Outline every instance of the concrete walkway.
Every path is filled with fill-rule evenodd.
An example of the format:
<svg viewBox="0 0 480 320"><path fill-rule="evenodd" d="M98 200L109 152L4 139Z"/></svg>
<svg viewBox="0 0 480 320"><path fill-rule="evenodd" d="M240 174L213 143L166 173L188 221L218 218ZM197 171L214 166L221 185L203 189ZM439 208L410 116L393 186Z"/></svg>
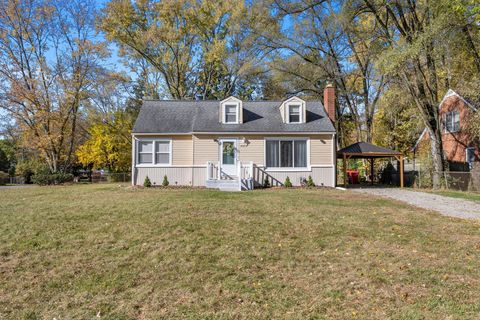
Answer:
<svg viewBox="0 0 480 320"><path fill-rule="evenodd" d="M480 203L462 199L452 198L429 193L406 190L407 189L391 188L360 188L358 189L351 189L352 191L370 194L378 196L386 197L405 202L414 206L429 210L433 210L447 216L469 219L476 219L480 218Z"/></svg>

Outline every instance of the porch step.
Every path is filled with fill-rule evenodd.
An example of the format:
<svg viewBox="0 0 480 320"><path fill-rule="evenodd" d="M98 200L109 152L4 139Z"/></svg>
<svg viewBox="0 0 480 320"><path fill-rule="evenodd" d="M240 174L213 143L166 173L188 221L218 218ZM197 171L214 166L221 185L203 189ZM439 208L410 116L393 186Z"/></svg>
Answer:
<svg viewBox="0 0 480 320"><path fill-rule="evenodd" d="M207 180L206 183L206 187L209 188L218 189L224 191L240 191L239 188L239 184L238 180L227 180L222 179L218 180Z"/></svg>
<svg viewBox="0 0 480 320"><path fill-rule="evenodd" d="M238 179L232 180L227 180L221 179L219 180L207 180L206 182L206 186L207 188L218 189L222 191L231 191L231 192L244 190L248 190L250 185L253 185L247 182L246 179L242 179L242 184L240 185Z"/></svg>

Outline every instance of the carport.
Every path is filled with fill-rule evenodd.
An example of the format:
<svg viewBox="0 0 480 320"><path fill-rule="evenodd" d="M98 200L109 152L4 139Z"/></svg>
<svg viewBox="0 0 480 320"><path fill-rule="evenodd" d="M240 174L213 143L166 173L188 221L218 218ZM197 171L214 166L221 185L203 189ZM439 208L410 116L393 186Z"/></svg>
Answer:
<svg viewBox="0 0 480 320"><path fill-rule="evenodd" d="M400 187L403 188L404 184L404 165L403 161L404 157L402 153L375 145L370 143L364 142L357 142L342 149L337 152L337 158L343 158L343 166L344 186L347 187L347 168L349 159L370 159L371 169L371 173L372 177L371 181L373 186L374 159L379 158L396 158L399 162L400 172Z"/></svg>

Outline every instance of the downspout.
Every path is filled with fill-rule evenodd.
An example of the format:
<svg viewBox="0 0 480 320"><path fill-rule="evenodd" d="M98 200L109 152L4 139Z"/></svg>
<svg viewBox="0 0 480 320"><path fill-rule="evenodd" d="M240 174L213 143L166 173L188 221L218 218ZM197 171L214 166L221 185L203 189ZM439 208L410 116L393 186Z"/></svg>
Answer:
<svg viewBox="0 0 480 320"><path fill-rule="evenodd" d="M191 171L192 169L191 176L191 184L192 188L194 186L194 182L195 158L195 145L194 136L193 133L191 137L192 141L192 153L193 151L192 160Z"/></svg>
<svg viewBox="0 0 480 320"><path fill-rule="evenodd" d="M337 147L337 136L334 132L332 135L333 155L333 187L335 188L337 185L337 153L336 155Z"/></svg>
<svg viewBox="0 0 480 320"><path fill-rule="evenodd" d="M135 137L133 133L132 134L132 176L131 174L132 178L131 185L134 186L135 186L136 176L136 171L135 169L136 165L135 148Z"/></svg>

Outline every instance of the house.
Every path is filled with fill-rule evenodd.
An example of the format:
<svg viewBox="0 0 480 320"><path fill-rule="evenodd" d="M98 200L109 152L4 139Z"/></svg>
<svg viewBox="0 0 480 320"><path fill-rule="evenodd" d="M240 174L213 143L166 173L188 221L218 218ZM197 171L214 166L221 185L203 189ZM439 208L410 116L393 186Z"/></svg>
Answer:
<svg viewBox="0 0 480 320"><path fill-rule="evenodd" d="M450 89L446 94L439 105L439 114L442 120L442 142L445 158L449 162L451 171L466 170L471 166L474 161L479 161L479 151L478 147L465 130L469 116L472 112L476 112L480 105L480 101L463 96ZM415 145L413 150L416 155L422 150L427 150L424 148L429 148L429 134L427 129L425 128Z"/></svg>
<svg viewBox="0 0 480 320"><path fill-rule="evenodd" d="M335 117L335 88L330 85L325 88L324 106L320 101L305 101L298 97L292 97L284 101L242 101L234 97L229 97L222 101L185 101L145 100L133 129L132 160L132 185L142 185L147 175L153 184L160 185L166 174L171 185L188 186L203 186L228 190L250 189L263 184L267 178L271 186L282 185L288 176L293 185L300 185L303 180L311 176L317 185L333 187L336 183L336 133L334 125Z"/></svg>

